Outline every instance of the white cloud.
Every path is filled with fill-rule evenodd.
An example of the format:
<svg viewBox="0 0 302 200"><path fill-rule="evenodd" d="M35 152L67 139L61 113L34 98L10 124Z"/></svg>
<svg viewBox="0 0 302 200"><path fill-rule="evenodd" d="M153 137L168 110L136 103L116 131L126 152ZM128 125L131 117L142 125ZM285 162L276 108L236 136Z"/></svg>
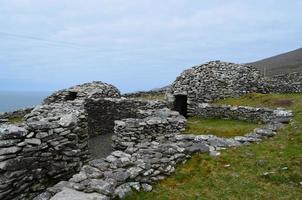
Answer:
<svg viewBox="0 0 302 200"><path fill-rule="evenodd" d="M0 36L1 41L5 41L0 47L1 59L11 70L4 69L3 75L20 77L33 76L40 81L56 81L61 82L65 76L68 82L73 77L86 79L98 77L107 79L117 83L125 82L125 89L129 85L140 85L134 81L145 81L145 88L154 84L147 79L143 72L161 68L166 70L169 75L168 79L173 79L180 69L192 64L219 58L242 62L261 57L264 53L260 51L261 46L267 45L265 55L275 52L275 49L289 49L301 45L302 23L296 19L302 18L299 9L300 1L292 1L290 5L286 0L274 1L270 0L266 1L254 0L241 1L237 0L228 1L214 0L203 1L169 0L164 1L138 0L127 1L123 0L91 0L87 1L77 0L45 0L41 1L33 0L1 0L0 5L0 18L1 30L11 33L29 35L57 41L76 43L78 47L74 48L55 47L56 45L34 41L27 41L22 39L6 41L4 37ZM125 67L129 69L120 77L112 75L119 71L123 71ZM138 79L129 79L124 76L137 73ZM287 42L280 43L286 38ZM251 51L248 55L245 51Z"/></svg>

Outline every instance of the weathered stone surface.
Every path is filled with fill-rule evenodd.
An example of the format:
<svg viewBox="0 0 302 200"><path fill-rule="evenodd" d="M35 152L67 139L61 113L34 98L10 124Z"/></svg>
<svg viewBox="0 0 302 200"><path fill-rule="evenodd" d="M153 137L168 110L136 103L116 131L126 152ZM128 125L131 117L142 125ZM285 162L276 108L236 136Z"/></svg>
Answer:
<svg viewBox="0 0 302 200"><path fill-rule="evenodd" d="M16 145L16 144L22 140L18 139L10 139L8 140L0 140L0 148L4 147L8 147Z"/></svg>
<svg viewBox="0 0 302 200"><path fill-rule="evenodd" d="M90 189L101 194L110 195L114 192L115 185L115 181L108 181L97 179L90 179L89 182L88 186L89 188Z"/></svg>
<svg viewBox="0 0 302 200"><path fill-rule="evenodd" d="M147 184L142 184L142 187L144 191L149 192L153 190L151 189L153 189L151 185Z"/></svg>
<svg viewBox="0 0 302 200"><path fill-rule="evenodd" d="M12 154L16 153L22 149L18 147L7 147L5 148L0 148L0 155Z"/></svg>
<svg viewBox="0 0 302 200"><path fill-rule="evenodd" d="M67 127L76 125L77 121L77 119L76 115L72 114L69 114L62 116L58 123L63 127Z"/></svg>
<svg viewBox="0 0 302 200"><path fill-rule="evenodd" d="M27 132L27 130L25 128L7 124L3 124L1 125L0 126L0 138L1 140L10 139L22 138L26 136Z"/></svg>
<svg viewBox="0 0 302 200"><path fill-rule="evenodd" d="M201 117L211 117L216 116L226 118L235 118L241 120L247 120L252 119L267 125L248 133L244 136L232 138L221 138L211 135L180 135L186 124L186 119L177 112L169 110L164 102L142 101L120 98L115 99L99 97L104 94L100 91L77 94L74 99L69 99L76 92L69 89L65 95L49 97L58 103L46 103L33 109L31 113L25 116L25 124L20 126L24 133L20 134L10 131L0 142L0 176L4 178L1 188L4 188L1 199L6 200L31 198L40 192L44 192L35 200L47 200L51 197L61 199L75 199L79 198L90 199L110 199L116 197L122 198L133 190L152 191L151 184L167 177L174 171L177 164L183 162L196 152L208 152L212 156L219 156L220 150L229 147L245 145L260 141L265 138L273 136L279 128L291 118L291 112L279 110L246 107L220 106L203 103L199 104L189 102L194 110L189 111ZM100 134L109 131L114 133L112 137L115 149L110 155L102 159L93 160L84 165L89 157L88 140L91 133ZM45 190L43 183L49 181L54 182L71 178L68 182L60 183ZM19 189L12 192L9 185L14 185Z"/></svg>
<svg viewBox="0 0 302 200"><path fill-rule="evenodd" d="M84 100L88 98L112 97L120 97L120 93L118 89L112 85L98 81L94 81L96 82L87 83L80 85L75 86L67 89L61 90L52 94L51 96L47 97L44 101L45 104L56 103L78 100Z"/></svg>
<svg viewBox="0 0 302 200"><path fill-rule="evenodd" d="M109 197L106 196L98 193L86 193L77 191L72 189L66 188L65 188L60 192L56 194L56 195L51 198L51 200L109 200Z"/></svg>
<svg viewBox="0 0 302 200"><path fill-rule="evenodd" d="M116 188L114 192L114 196L116 196L120 198L121 199L125 197L127 195L132 192L131 186L127 183L126 183L124 184L123 184Z"/></svg>
<svg viewBox="0 0 302 200"><path fill-rule="evenodd" d="M172 105L176 95L187 95L188 104L188 113L190 117L194 115L190 112L195 110L193 107L195 103L214 102L212 101L229 97L237 97L251 92L266 93L283 93L302 92L302 73L296 73L286 74L269 78L262 75L259 70L251 66L218 61L213 61L196 66L186 70L180 74L168 90L167 95L169 101Z"/></svg>
<svg viewBox="0 0 302 200"><path fill-rule="evenodd" d="M206 145L202 143L196 143L198 144L194 144L188 148L188 150L190 153L201 152L207 152L209 151L209 147Z"/></svg>
<svg viewBox="0 0 302 200"><path fill-rule="evenodd" d="M52 194L48 192L44 192L40 194L34 198L32 199L35 200L47 200L51 199L52 195Z"/></svg>
<svg viewBox="0 0 302 200"><path fill-rule="evenodd" d="M41 144L41 140L36 138L33 138L29 139L25 139L25 143L35 145L40 145Z"/></svg>

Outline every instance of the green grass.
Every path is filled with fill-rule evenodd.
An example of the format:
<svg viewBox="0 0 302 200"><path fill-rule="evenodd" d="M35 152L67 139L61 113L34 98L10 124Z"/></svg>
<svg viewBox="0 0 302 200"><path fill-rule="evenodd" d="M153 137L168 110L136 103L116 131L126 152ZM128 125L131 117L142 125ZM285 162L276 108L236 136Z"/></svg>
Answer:
<svg viewBox="0 0 302 200"><path fill-rule="evenodd" d="M24 122L23 121L23 117L10 117L9 119L8 117L8 122L12 124L16 124Z"/></svg>
<svg viewBox="0 0 302 200"><path fill-rule="evenodd" d="M285 107L293 110L295 116L293 122L278 132L277 136L265 140L258 144L236 148L232 148L222 151L220 157L216 158L212 158L205 154L195 154L192 159L177 167L175 173L168 178L155 185L153 191L149 193L143 192L136 193L125 199L132 200L136 199L149 200L164 200L227 199L235 200L239 199L248 200L260 199L275 200L295 200L302 199L302 94L273 94L269 95L251 94L240 98L223 100L217 103L226 104L256 106L278 107L285 102L291 101L291 104L286 103Z"/></svg>
<svg viewBox="0 0 302 200"><path fill-rule="evenodd" d="M215 135L219 137L232 137L237 136L244 135L250 132L256 128L261 127L259 126L261 125L248 122L236 120L226 119L204 119L197 117L192 117L188 119L187 124L186 130L182 133L187 134L192 134L196 135L205 134L210 134Z"/></svg>

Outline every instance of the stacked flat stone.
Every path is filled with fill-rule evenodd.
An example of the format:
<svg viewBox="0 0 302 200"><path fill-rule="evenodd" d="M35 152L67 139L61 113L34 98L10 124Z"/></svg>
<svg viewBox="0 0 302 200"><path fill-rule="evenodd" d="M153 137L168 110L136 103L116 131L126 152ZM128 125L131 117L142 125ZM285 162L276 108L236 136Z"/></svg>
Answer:
<svg viewBox="0 0 302 200"><path fill-rule="evenodd" d="M133 190L152 191L151 184L168 176L173 172L177 164L186 160L195 152L208 152L212 155L216 155L221 148L244 145L260 141L265 138L274 136L283 123L288 123L292 116L291 112L279 109L275 110L258 108L225 106L218 106L207 104L192 103L192 114L206 118L219 117L261 122L265 125L244 136L226 139L210 135L180 135L185 126L185 118L178 113L168 109L166 102L156 101L146 101L122 98L104 98L104 94L110 94L110 88L108 93L87 90L81 95L76 91L63 92L61 97L55 97L53 104L48 98L43 105L35 107L25 118L25 122L17 126L6 124L0 125L0 199L7 200L14 199L57 200L102 199L122 198ZM104 134L114 132L113 143L117 151L113 151L108 157L91 161L86 165L82 167L83 163L87 163L89 157L88 146L88 139L95 134ZM52 187L47 187L61 180L67 180L72 177L68 182L61 182Z"/></svg>
<svg viewBox="0 0 302 200"><path fill-rule="evenodd" d="M295 73L290 73L286 74L276 75L270 78L266 78L267 84L270 92L281 93L301 93L302 91L302 73L300 72L293 72Z"/></svg>
<svg viewBox="0 0 302 200"><path fill-rule="evenodd" d="M276 109L266 108L258 108L246 106L241 106L221 105L205 103L198 103L200 104L195 104L191 111L192 115L201 117L202 118L207 118L214 119L212 118L232 119L251 122L265 124L272 121L279 120L279 122L285 121L286 123L293 115L287 111L281 108Z"/></svg>
<svg viewBox="0 0 302 200"><path fill-rule="evenodd" d="M145 143L155 141L162 143L164 143L172 138L177 134L184 130L186 123L186 119L177 112L166 109L157 110L145 111L145 114L150 116L140 119L129 118L129 119L116 120L115 122L114 133L112 139L114 149L125 150L128 146L132 146L139 143Z"/></svg>
<svg viewBox="0 0 302 200"><path fill-rule="evenodd" d="M205 103L212 102L216 100L231 97L237 97L251 92L264 93L297 93L302 92L302 73L294 73L279 75L272 77L265 77L255 68L251 66L218 61L213 61L196 66L184 71L174 82L167 92L168 101L170 102L171 107L175 100L175 96L180 95L187 95L188 110L188 116L194 116L190 113L196 103Z"/></svg>
<svg viewBox="0 0 302 200"><path fill-rule="evenodd" d="M248 66L237 64L218 61L213 61L202 65L196 66L184 71L176 80L172 85L169 91L170 95L178 95L180 94L188 96L188 101L200 103L205 102L211 102L214 100L229 97L234 97L239 96L245 94L249 92L266 92L263 84L264 80L262 76L259 71L255 68Z"/></svg>
<svg viewBox="0 0 302 200"><path fill-rule="evenodd" d="M29 114L25 116L25 123L18 126L5 124L0 127L0 152L1 156L0 163L1 186L0 199L30 199L42 191L52 182L68 178L81 169L82 163L88 159L87 136L87 122L83 107L83 103L79 101L75 101L71 103L57 104L53 104L38 106Z"/></svg>
<svg viewBox="0 0 302 200"><path fill-rule="evenodd" d="M54 93L50 96L48 97L44 100L44 104L57 103L61 102L72 101L76 99L79 100L84 100L88 98L95 97L120 97L120 93L118 89L112 85L110 84L104 83L100 81L94 81L94 82L82 84L66 89L58 91Z"/></svg>
<svg viewBox="0 0 302 200"><path fill-rule="evenodd" d="M163 179L170 175L174 171L177 164L182 162L187 159L186 149L179 146L175 143L164 143L162 144L155 142L149 143L142 143L129 147L124 151L114 151L109 156L104 159L94 160L82 168L81 172L75 175L67 182L62 182L55 186L47 189L47 191L36 198L46 200L51 198L53 200L73 200L75 199L69 197L75 194L80 194L80 196L87 196L93 194L99 199L104 199L123 198L134 190L135 191L152 191L152 183ZM205 144L203 149L207 150Z"/></svg>
<svg viewBox="0 0 302 200"><path fill-rule="evenodd" d="M89 135L101 135L111 133L113 133L114 124L114 120L118 120L126 118L142 118L151 114L141 112L144 110L161 109L167 107L167 103L163 101L153 100L141 100L129 98L102 98L96 97L98 98L90 98L86 100L85 105L85 109L88 115L88 119Z"/></svg>
<svg viewBox="0 0 302 200"><path fill-rule="evenodd" d="M200 152L207 152L214 156L219 155L219 150L229 147L235 147L243 145L247 145L255 142L259 142L264 139L275 135L277 130L281 128L284 123L288 123L292 116L292 112L279 109L271 111L272 116L267 120L267 113L261 108L241 107L239 112L246 113L258 111L258 119L264 119L263 123L267 123L261 128L257 128L243 136L239 136L232 138L222 138L211 135L183 135L179 133L181 129L174 131L178 132L166 140L162 140L157 137L151 137L148 141L143 137L140 143L127 143L129 138L121 136L129 134L133 137L139 137L149 125L144 121L140 121L140 124L134 123L127 123L127 119L116 121L115 126L115 135L122 140L117 141L122 144L123 137L128 145L122 146L121 150L112 152L108 157L91 161L88 165L84 166L80 172L72 177L68 182L61 182L40 195L34 200L76 200L77 195L82 198L90 199L94 198L107 200L117 198L123 198L133 191L151 191L153 183L163 179L170 175L175 169L176 165L190 158L193 153ZM219 108L223 111L219 113L225 112L225 108L229 108L227 112L238 109L238 107L226 106L202 105L200 109L215 107L216 113ZM158 116L156 113L161 113L162 119L171 117L171 115L178 116L170 111L157 110L150 113ZM170 130L169 126L165 126L166 128L156 130L156 133L162 133L163 137ZM132 132L139 126L142 132L137 135ZM158 118L157 120L152 120L152 124L162 124ZM185 120L182 116L179 121ZM209 116L203 115L203 117L213 117ZM235 117L230 114L229 117Z"/></svg>
<svg viewBox="0 0 302 200"><path fill-rule="evenodd" d="M51 184L63 179L67 179L80 170L83 164L89 159L88 144L87 114L84 107L84 102L87 98L106 97L119 97L120 93L116 88L108 84L100 82L93 82L74 87L55 93L46 99L43 105L37 106L33 109L22 111L17 111L9 114L13 116L20 113L29 112L24 118L24 123L16 125L4 124L0 126L0 174L1 178L0 189L0 199L31 199L42 191ZM8 116L4 112L3 116ZM72 100L71 97L77 97Z"/></svg>

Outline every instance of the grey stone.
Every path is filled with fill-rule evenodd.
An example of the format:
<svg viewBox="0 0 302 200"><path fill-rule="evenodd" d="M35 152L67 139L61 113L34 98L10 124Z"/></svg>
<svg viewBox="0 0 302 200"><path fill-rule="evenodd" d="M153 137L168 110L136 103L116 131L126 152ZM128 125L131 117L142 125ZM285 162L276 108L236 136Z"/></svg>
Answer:
<svg viewBox="0 0 302 200"><path fill-rule="evenodd" d="M35 145L40 145L41 144L41 140L36 138L33 138L29 139L25 139L25 143Z"/></svg>
<svg viewBox="0 0 302 200"><path fill-rule="evenodd" d="M8 140L0 140L0 148L4 147L8 147L16 145L16 144L22 140L18 139L10 139Z"/></svg>
<svg viewBox="0 0 302 200"><path fill-rule="evenodd" d="M138 176L138 175L144 170L139 167L132 167L128 169L127 170L127 171L130 175L131 180L132 179Z"/></svg>
<svg viewBox="0 0 302 200"><path fill-rule="evenodd" d="M50 193L46 191L47 192L44 192L40 194L34 198L32 199L35 200L47 200L51 199L52 196L51 193Z"/></svg>
<svg viewBox="0 0 302 200"><path fill-rule="evenodd" d="M153 189L151 185L143 183L144 184L141 184L142 187L145 192L149 192L153 190L151 189Z"/></svg>
<svg viewBox="0 0 302 200"><path fill-rule="evenodd" d="M129 178L130 174L126 171L106 171L108 172L104 172L104 176L107 178L113 179L117 181L118 182L123 182Z"/></svg>
<svg viewBox="0 0 302 200"><path fill-rule="evenodd" d="M80 192L69 188L65 188L60 192L56 194L56 195L51 198L51 200L109 200L110 198L104 195L97 193L88 193Z"/></svg>
<svg viewBox="0 0 302 200"><path fill-rule="evenodd" d="M25 128L16 126L14 125L13 125L4 124L0 125L0 138L1 140L12 139L22 138L26 136L27 134L27 130Z"/></svg>
<svg viewBox="0 0 302 200"><path fill-rule="evenodd" d="M20 147L16 147L14 146L12 147L0 148L0 155L13 154L18 152L22 149Z"/></svg>
<svg viewBox="0 0 302 200"><path fill-rule="evenodd" d="M193 144L190 148L189 146L188 150L190 153L201 152L207 152L209 151L209 147L206 145L202 143L197 143Z"/></svg>
<svg viewBox="0 0 302 200"><path fill-rule="evenodd" d="M59 122L58 121L59 125L60 125L64 127L68 127L73 126L77 123L77 117L73 114L69 114L62 116Z"/></svg>
<svg viewBox="0 0 302 200"><path fill-rule="evenodd" d="M99 193L101 194L108 195L112 195L114 191L115 186L115 182L102 180L98 179L91 179L90 178L88 187L94 191Z"/></svg>
<svg viewBox="0 0 302 200"><path fill-rule="evenodd" d="M124 183L126 184L123 184L117 187L114 192L114 196L118 196L121 200L122 199L132 192L132 190L129 184L128 183Z"/></svg>

